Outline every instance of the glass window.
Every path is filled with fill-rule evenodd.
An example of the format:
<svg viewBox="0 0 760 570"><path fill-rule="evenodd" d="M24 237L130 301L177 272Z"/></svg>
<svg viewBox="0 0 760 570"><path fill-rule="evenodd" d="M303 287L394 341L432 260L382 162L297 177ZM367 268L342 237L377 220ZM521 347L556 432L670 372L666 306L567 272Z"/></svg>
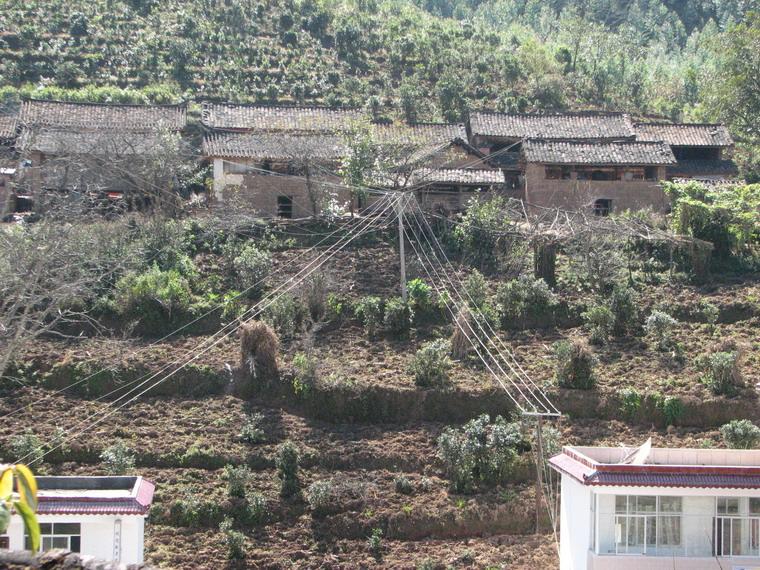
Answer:
<svg viewBox="0 0 760 570"><path fill-rule="evenodd" d="M750 498L749 501L749 510L750 514L755 515L760 515L760 498Z"/></svg>
<svg viewBox="0 0 760 570"><path fill-rule="evenodd" d="M627 501L628 497L624 495L617 495L615 498L615 513L627 513Z"/></svg>
<svg viewBox="0 0 760 570"><path fill-rule="evenodd" d="M660 511L665 512L675 512L680 513L682 510L682 497L660 497Z"/></svg>
<svg viewBox="0 0 760 570"><path fill-rule="evenodd" d="M681 516L662 516L659 518L658 533L658 545L667 547L680 546L681 544Z"/></svg>
<svg viewBox="0 0 760 570"><path fill-rule="evenodd" d="M41 550L45 551L53 549L64 549L73 552L80 552L81 540L81 525L78 523L40 523L41 539ZM25 548L31 551L31 542L27 534L25 537Z"/></svg>
<svg viewBox="0 0 760 570"><path fill-rule="evenodd" d="M739 514L739 498L717 498L717 514Z"/></svg>

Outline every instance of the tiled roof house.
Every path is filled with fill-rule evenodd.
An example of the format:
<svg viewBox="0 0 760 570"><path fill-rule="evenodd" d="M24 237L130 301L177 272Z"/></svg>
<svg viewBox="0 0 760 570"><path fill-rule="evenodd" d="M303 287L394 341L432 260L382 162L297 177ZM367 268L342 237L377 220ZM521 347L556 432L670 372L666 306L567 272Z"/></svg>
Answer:
<svg viewBox="0 0 760 570"><path fill-rule="evenodd" d="M230 186L246 189L242 194L253 198L256 207L273 214L289 216L294 211L308 216L306 209L297 206L307 201L308 188L296 178L308 162L311 173L314 160L320 173L308 180L329 178L334 187L341 185L337 173L340 162L349 152L349 132L356 127L367 128L370 139L389 163L394 164L397 171L387 176L379 175L375 180L388 182L388 186L396 188L400 179L405 186L418 180L429 186L445 184L447 188L457 185L471 187L482 181L491 185L496 178L503 183L503 176L499 170L479 163L483 155L469 145L465 125L434 123L407 124L400 122L379 123L370 122L365 112L357 109L332 109L317 107L287 107L216 103L204 103L201 121L206 130L203 147L204 155L213 162L215 195L219 201L224 200L225 190ZM418 168L426 168L425 175L409 173ZM266 176L270 169L281 177L275 179ZM446 172L430 173L441 168L447 168ZM337 191L348 196L349 189ZM277 202L271 197L276 194Z"/></svg>
<svg viewBox="0 0 760 570"><path fill-rule="evenodd" d="M669 145L678 162L667 169L667 177L671 179L681 178L714 181L733 178L738 175L738 168L729 155L735 144L726 126L719 124L679 123L669 123L654 122L650 123L637 123L635 127L638 141L661 141Z"/></svg>
<svg viewBox="0 0 760 570"><path fill-rule="evenodd" d="M757 566L760 555L760 542L756 540L760 514L760 450L653 448L650 440L639 447L566 447L548 463L561 477L560 570L617 570L681 568L752 568Z"/></svg>
<svg viewBox="0 0 760 570"><path fill-rule="evenodd" d="M163 134L181 132L187 124L186 108L185 104L171 105L141 105L81 103L41 100L26 100L21 106L19 120L22 130L18 147L24 152L38 152L49 155L61 153L105 153L142 154L161 147Z"/></svg>

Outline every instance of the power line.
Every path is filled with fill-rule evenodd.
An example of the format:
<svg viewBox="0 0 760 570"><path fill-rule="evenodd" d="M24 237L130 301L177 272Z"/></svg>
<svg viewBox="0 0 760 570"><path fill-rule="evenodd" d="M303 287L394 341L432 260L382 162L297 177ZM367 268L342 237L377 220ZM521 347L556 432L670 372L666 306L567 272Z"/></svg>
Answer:
<svg viewBox="0 0 760 570"><path fill-rule="evenodd" d="M226 303L238 299L257 287L265 281L285 268L276 268L273 273L260 279L227 300L218 304L196 318L151 343L147 346L131 352L129 356L134 356L139 352L149 349L184 330L216 311L224 307ZM32 402L1 416L3 418L10 417L51 396L57 395L86 382L101 373L113 370L109 367L105 367L75 382L42 397ZM313 251L322 243L345 228L338 228L314 245L298 254L295 259L289 261L292 263ZM106 398L131 384L125 384L95 399L97 401ZM361 219L357 218L350 221L349 226L361 224ZM151 374L146 373L132 382L136 382ZM161 254L157 252L152 259Z"/></svg>
<svg viewBox="0 0 760 570"><path fill-rule="evenodd" d="M286 287L283 291L274 296L274 292L270 296L268 304L261 306L263 299L248 311L253 313L245 320L236 325L228 332L205 347L201 351L168 374L117 407L112 409L84 428L38 456L30 464L40 460L53 451L59 448L102 421L171 377L184 367L193 362L212 348L231 335L241 326L260 314L270 306L283 294L291 290L302 282L328 260L354 240L360 236L387 212L392 207L392 203L389 199L383 210L368 220L364 228L354 232L349 238L334 251L312 268L302 269L297 276L292 277L278 287L276 291ZM161 372L179 360L179 359L171 363L156 374L146 380L106 407L109 407L144 385ZM76 425L75 428L99 414L95 412ZM38 448L19 460L24 461L42 449ZM231 325L226 325L216 334L220 334ZM65 432L70 435L71 430ZM320 257L326 255L321 253ZM315 260L308 265L317 261Z"/></svg>

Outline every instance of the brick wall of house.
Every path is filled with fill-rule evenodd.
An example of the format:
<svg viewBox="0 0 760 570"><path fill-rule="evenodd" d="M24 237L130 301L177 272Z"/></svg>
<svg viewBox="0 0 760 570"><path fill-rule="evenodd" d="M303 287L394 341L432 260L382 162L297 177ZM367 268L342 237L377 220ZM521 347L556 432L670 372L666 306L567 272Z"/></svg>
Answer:
<svg viewBox="0 0 760 570"><path fill-rule="evenodd" d="M278 196L286 196L292 198L292 218L300 218L314 215L306 181L299 178L285 177L273 175L248 173L250 174L227 175L227 185L222 191L223 203L229 205L237 204L249 208L253 208L268 216L278 216ZM332 196L341 204L349 205L351 198L349 190L323 184L324 183L341 184L341 179L336 176L327 176L323 175L318 178L314 178L313 186L317 195L323 197Z"/></svg>
<svg viewBox="0 0 760 570"><path fill-rule="evenodd" d="M525 201L536 206L556 207L573 210L592 208L597 199L612 199L612 210L616 212L652 208L656 211L665 211L668 204L666 197L660 186L659 181L640 180L622 181L562 180L546 179L544 164L528 164L526 168L525 181ZM658 167L658 179L665 179L665 167Z"/></svg>

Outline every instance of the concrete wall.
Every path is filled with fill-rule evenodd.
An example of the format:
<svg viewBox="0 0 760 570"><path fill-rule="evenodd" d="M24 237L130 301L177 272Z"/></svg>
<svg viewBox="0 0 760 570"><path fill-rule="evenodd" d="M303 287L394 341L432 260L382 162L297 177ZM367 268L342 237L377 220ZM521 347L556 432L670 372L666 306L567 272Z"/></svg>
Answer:
<svg viewBox="0 0 760 570"><path fill-rule="evenodd" d="M583 485L568 475L563 474L561 480L560 538L560 570L586 570L591 543L592 529L592 503L593 497L590 487Z"/></svg>
<svg viewBox="0 0 760 570"><path fill-rule="evenodd" d="M144 530L144 517L138 516L73 515L63 516L40 515L37 520L41 523L79 523L81 527L81 553L108 561L115 560L115 555L119 555L119 561L125 564L134 564L143 562ZM9 537L10 550L24 550L24 528L20 516L13 515L7 533ZM115 538L119 533L121 537L120 550L115 548ZM117 533L117 521L120 521L120 532Z"/></svg>
<svg viewBox="0 0 760 570"><path fill-rule="evenodd" d="M651 208L657 211L664 211L668 203L658 181L639 180L621 181L567 180L546 179L544 164L528 164L525 173L525 194L527 203L547 207L556 207L575 210L587 208L592 209L596 199L611 199L613 212ZM665 179L665 167L658 167L658 179Z"/></svg>

